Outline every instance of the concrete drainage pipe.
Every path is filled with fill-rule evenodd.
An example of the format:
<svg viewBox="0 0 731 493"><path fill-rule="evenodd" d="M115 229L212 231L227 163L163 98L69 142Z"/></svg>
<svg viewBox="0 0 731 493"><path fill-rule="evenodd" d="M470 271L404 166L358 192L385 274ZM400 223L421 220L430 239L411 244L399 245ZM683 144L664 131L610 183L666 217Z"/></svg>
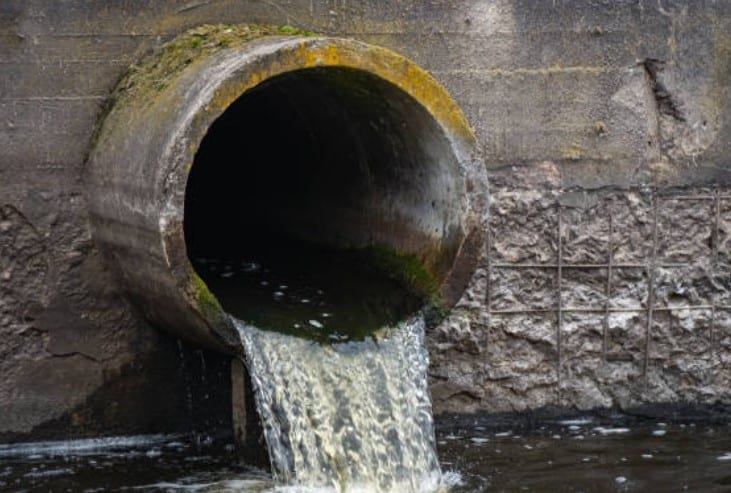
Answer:
<svg viewBox="0 0 731 493"><path fill-rule="evenodd" d="M289 29L254 26L204 26L181 35L130 72L116 90L111 108L102 121L88 165L88 187L94 238L114 266L128 294L151 322L186 339L222 351L232 352L237 340L218 300L190 262L194 251L208 254L237 245L266 229L343 248L379 247L416 260L437 286L436 295L447 308L456 302L471 276L482 249L487 192L485 174L471 130L457 105L434 79L410 61L387 50L350 40L315 36Z"/></svg>

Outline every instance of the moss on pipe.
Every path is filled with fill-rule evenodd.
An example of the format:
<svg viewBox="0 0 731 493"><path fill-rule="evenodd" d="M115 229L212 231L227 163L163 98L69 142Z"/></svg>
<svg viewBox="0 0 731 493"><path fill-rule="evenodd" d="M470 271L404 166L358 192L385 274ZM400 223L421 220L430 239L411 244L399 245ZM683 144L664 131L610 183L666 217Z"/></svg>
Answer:
<svg viewBox="0 0 731 493"><path fill-rule="evenodd" d="M282 26L244 24L236 25L202 25L185 32L163 45L139 64L132 66L117 88L113 97L117 101L161 91L167 87L173 79L179 76L185 67L196 63L221 50L235 48L258 38L276 36L299 36L312 37L314 33L286 25Z"/></svg>

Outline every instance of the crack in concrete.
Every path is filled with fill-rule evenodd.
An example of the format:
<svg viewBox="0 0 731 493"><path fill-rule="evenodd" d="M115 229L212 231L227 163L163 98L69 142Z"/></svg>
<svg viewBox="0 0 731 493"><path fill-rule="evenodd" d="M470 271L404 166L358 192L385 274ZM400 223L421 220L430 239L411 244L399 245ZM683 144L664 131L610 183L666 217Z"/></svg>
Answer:
<svg viewBox="0 0 731 493"><path fill-rule="evenodd" d="M686 122L686 119L679 107L679 104L665 86L658 78L658 74L664 70L665 61L651 58L647 58L641 64L647 75L649 84L656 104L657 112L669 116L680 122Z"/></svg>

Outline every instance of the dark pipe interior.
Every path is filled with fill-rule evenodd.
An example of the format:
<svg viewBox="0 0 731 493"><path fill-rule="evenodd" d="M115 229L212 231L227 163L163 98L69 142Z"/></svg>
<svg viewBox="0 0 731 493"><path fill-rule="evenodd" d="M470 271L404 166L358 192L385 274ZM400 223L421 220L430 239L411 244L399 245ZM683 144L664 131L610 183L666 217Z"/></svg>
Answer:
<svg viewBox="0 0 731 493"><path fill-rule="evenodd" d="M438 251L433 271L448 268L450 249L456 249L458 224L451 206L457 199L454 157L439 127L420 105L392 85L367 73L346 69L327 68L296 71L269 80L243 95L214 122L199 148L187 183L184 225L188 254L194 266L227 311L238 317L275 329L338 338L364 334L418 309L423 300L366 261L362 249L373 245L415 254L424 259Z"/></svg>

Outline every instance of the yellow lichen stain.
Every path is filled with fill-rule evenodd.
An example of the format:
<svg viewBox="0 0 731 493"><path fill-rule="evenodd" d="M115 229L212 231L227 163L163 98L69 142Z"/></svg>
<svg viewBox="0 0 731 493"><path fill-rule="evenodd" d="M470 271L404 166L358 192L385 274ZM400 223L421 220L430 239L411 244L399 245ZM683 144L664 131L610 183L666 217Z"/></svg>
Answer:
<svg viewBox="0 0 731 493"><path fill-rule="evenodd" d="M592 127L592 130L595 135L600 136L605 134L607 130L607 128L606 124L602 121L595 121Z"/></svg>
<svg viewBox="0 0 731 493"><path fill-rule="evenodd" d="M300 38L295 46L287 46L275 54L254 62L242 72L242 76L229 80L217 88L212 100L207 104L204 114L196 115L200 122L207 124L206 119L218 116L244 93L266 80L289 71L320 67L344 67L369 72L393 84L415 99L442 125L452 138L465 143L470 147L475 143L473 131L457 104L430 74L407 59L386 49L348 40L315 37L310 33L287 26L280 27L256 25L205 25L190 30L172 40L129 72L115 92L116 108L129 106L131 111L140 111L146 108L157 108L153 111L174 111L175 104L155 104L173 93L166 90L188 69L224 49L236 49L249 42L268 36L294 36ZM125 100L134 102L128 105L119 104Z"/></svg>
<svg viewBox="0 0 731 493"><path fill-rule="evenodd" d="M583 149L576 144L574 144L569 147L564 149L562 155L564 159L575 161L581 159L583 152L582 154Z"/></svg>

